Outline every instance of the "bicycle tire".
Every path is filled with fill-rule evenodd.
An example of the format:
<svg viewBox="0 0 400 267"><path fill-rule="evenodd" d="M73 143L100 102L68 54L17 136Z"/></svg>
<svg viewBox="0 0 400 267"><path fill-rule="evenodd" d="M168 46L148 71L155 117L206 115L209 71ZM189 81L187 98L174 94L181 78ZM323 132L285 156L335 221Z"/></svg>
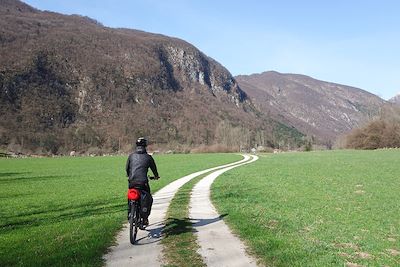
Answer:
<svg viewBox="0 0 400 267"><path fill-rule="evenodd" d="M130 223L130 242L132 245L135 244L138 230L139 221L138 214L137 204L135 201L131 206L131 215L129 223Z"/></svg>

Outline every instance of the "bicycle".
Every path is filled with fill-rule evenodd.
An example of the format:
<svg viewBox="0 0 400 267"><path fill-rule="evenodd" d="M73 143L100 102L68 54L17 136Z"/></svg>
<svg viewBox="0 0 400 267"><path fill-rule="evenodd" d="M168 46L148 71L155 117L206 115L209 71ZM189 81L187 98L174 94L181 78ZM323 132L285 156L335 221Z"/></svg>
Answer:
<svg viewBox="0 0 400 267"><path fill-rule="evenodd" d="M140 212L141 208L140 202L141 190L138 188L130 188L132 189L128 189L127 198L128 196L129 206L130 208L128 216L129 226L130 230L129 232L130 238L130 242L132 245L135 244L137 235L138 229L144 230L143 219ZM158 178L153 177L149 177L149 179L153 180Z"/></svg>

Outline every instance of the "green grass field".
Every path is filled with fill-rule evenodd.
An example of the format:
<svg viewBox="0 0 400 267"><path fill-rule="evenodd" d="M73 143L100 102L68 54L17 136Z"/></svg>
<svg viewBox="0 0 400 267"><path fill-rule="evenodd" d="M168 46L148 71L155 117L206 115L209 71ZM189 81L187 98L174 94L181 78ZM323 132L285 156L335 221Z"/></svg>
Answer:
<svg viewBox="0 0 400 267"><path fill-rule="evenodd" d="M255 163L229 171L217 179L212 188L212 198L221 214L229 214L224 219L250 247L250 252L260 258L262 263L269 266L400 266L400 150L380 150L376 151L336 151L301 153L291 153L263 155Z"/></svg>
<svg viewBox="0 0 400 267"><path fill-rule="evenodd" d="M12 266L16 265L31 266L99 266L103 264L101 257L113 240L114 236L126 220L126 195L127 181L124 172L126 157L73 157L56 158L0 159L0 266ZM161 178L160 180L151 182L152 192L156 191L170 182L192 172L234 161L241 159L240 155L226 154L197 154L193 155L159 155L155 156Z"/></svg>

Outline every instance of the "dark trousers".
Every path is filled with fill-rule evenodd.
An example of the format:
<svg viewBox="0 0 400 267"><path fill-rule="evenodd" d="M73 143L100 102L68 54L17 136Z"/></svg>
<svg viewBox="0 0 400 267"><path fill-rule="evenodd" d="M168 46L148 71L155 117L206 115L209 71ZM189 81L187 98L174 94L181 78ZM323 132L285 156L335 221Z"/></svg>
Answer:
<svg viewBox="0 0 400 267"><path fill-rule="evenodd" d="M131 189L134 188L148 192L150 195L150 187L148 183L147 182L145 183L137 183L129 182L128 186L130 190ZM128 215L130 211L130 203L128 199ZM151 207L150 208L151 210Z"/></svg>
<svg viewBox="0 0 400 267"><path fill-rule="evenodd" d="M150 187L148 183L149 182L143 183L139 183L129 182L128 187L130 188L128 189L134 188L146 191L146 192L151 193L150 191Z"/></svg>

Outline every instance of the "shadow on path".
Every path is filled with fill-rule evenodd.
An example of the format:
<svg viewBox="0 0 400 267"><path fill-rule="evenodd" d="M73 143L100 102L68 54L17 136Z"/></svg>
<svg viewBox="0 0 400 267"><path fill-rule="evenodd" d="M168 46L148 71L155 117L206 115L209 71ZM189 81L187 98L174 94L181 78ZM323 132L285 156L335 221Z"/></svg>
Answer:
<svg viewBox="0 0 400 267"><path fill-rule="evenodd" d="M185 218L181 219L175 218L168 218L166 224L166 226L162 232L166 237L170 236L174 236L190 232L196 232L196 230L192 227L196 227L203 226L217 222L221 220L226 216L229 214L223 214L215 218L207 219Z"/></svg>
<svg viewBox="0 0 400 267"><path fill-rule="evenodd" d="M229 214L225 213L217 217L209 219L198 219L192 218L191 220L193 224L194 227L199 227L203 226L217 222L221 220Z"/></svg>

